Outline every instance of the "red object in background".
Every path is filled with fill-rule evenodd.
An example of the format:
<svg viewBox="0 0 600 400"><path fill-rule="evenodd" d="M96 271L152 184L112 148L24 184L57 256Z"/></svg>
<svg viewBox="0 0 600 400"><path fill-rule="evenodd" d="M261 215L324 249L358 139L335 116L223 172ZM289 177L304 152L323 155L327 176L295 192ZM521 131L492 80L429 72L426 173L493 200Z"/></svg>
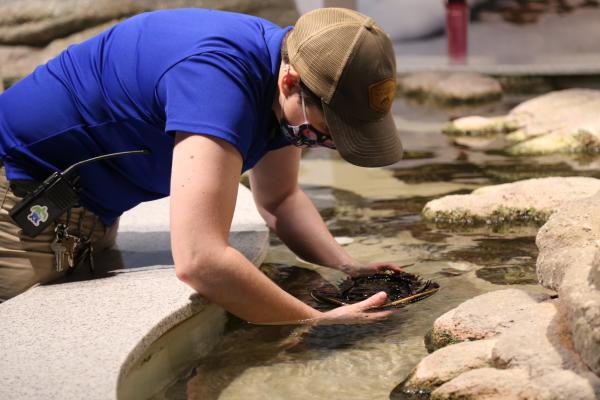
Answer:
<svg viewBox="0 0 600 400"><path fill-rule="evenodd" d="M446 3L447 18L446 25L446 31L448 47L448 56L450 57L450 61L456 63L463 63L466 61L467 51L467 36L469 16L468 6L466 0L447 0Z"/></svg>

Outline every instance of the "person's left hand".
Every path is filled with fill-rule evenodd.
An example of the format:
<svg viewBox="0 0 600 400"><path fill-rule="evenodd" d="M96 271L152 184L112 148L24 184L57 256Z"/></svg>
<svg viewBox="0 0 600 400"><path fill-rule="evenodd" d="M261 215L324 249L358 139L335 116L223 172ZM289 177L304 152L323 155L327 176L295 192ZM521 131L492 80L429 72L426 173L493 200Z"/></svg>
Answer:
<svg viewBox="0 0 600 400"><path fill-rule="evenodd" d="M353 277L365 275L369 275L374 274L381 271L389 271L402 272L404 268L413 265L413 264L400 265L400 264L388 262L381 263L361 264L344 264L337 269Z"/></svg>

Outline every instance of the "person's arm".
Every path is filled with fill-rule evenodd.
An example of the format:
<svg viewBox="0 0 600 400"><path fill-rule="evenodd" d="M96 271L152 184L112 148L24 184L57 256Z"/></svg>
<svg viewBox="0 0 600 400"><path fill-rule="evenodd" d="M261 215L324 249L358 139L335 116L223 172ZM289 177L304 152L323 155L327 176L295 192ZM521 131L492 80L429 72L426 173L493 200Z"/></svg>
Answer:
<svg viewBox="0 0 600 400"><path fill-rule="evenodd" d="M375 296L366 302L336 309L329 313L321 313L285 292L270 280L240 253L229 245L228 236L236 200L242 160L238 151L229 142L210 136L176 133L171 182L171 242L177 276L203 296L241 318L254 323L289 323L307 320L333 322L349 320L357 321L385 317L387 313L365 313L369 308L385 301L385 296Z"/></svg>
<svg viewBox="0 0 600 400"><path fill-rule="evenodd" d="M301 149L293 146L288 146L281 149L269 152L251 171L250 180L253 195L259 211L269 227L276 232L279 237L293 252L306 261L340 270L354 276L366 273L373 273L379 270L389 269L399 271L401 266L391 263L367 264L360 263L352 257L339 245L331 234L311 200L298 186L298 172L301 153Z"/></svg>
<svg viewBox="0 0 600 400"><path fill-rule="evenodd" d="M353 264L357 263L333 238L311 200L298 186L298 173L301 154L301 149L293 146L287 146L280 149L267 153L252 170L250 174L250 184L257 208L267 224L292 251L304 260L325 266L336 268L344 264Z"/></svg>

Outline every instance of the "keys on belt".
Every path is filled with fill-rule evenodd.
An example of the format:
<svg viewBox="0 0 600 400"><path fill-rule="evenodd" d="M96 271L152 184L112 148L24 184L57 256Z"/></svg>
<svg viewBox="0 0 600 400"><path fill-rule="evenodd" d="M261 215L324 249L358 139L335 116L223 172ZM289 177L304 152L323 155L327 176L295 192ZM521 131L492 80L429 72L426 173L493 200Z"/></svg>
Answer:
<svg viewBox="0 0 600 400"><path fill-rule="evenodd" d="M70 270L83 264L87 261L92 272L94 271L93 248L92 240L91 239L98 219L96 216L88 235L81 234L81 226L85 211L80 216L78 227L78 234L70 234L68 226L70 218L70 211L67 217L67 223L58 223L55 228L55 236L50 246L55 256L55 265L57 272L61 272L66 269Z"/></svg>

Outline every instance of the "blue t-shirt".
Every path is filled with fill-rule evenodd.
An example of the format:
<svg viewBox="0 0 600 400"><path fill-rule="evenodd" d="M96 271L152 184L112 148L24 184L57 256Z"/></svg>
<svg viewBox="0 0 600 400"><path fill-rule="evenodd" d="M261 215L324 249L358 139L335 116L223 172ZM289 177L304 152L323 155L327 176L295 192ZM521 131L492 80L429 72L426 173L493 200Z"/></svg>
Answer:
<svg viewBox="0 0 600 400"><path fill-rule="evenodd" d="M244 171L253 167L267 152L289 144L275 128L272 108L280 62L280 48L283 37L290 28L281 28L263 19L235 13L198 9L179 9L145 13L131 18L80 44L72 46L0 95L0 156L4 162L8 179L44 179L55 171L63 170L73 163L96 156L114 152L142 149L150 149L151 155L130 155L85 165L79 169L82 205L98 214L106 225L111 225L119 215L143 201L153 200L169 195L171 167L175 131L212 135L228 141L241 153Z"/></svg>

